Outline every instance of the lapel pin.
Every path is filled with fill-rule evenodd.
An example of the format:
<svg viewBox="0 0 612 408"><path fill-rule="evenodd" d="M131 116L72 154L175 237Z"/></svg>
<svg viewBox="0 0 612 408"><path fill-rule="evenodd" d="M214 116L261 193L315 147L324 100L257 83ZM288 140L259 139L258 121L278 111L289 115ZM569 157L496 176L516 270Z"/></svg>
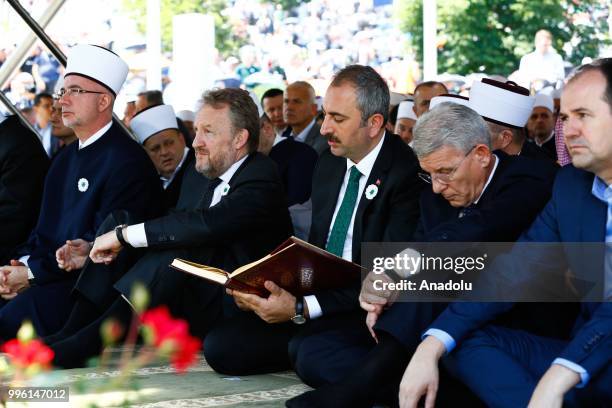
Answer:
<svg viewBox="0 0 612 408"><path fill-rule="evenodd" d="M81 192L84 192L88 190L89 184L88 180L85 178L80 178L77 183L78 190Z"/></svg>
<svg viewBox="0 0 612 408"><path fill-rule="evenodd" d="M223 196L227 195L230 189L230 186L229 185L225 185L222 190L222 191L221 195Z"/></svg>
<svg viewBox="0 0 612 408"><path fill-rule="evenodd" d="M378 191L378 186L374 184L370 184L366 189L365 191L365 195L368 200L371 200L377 195Z"/></svg>

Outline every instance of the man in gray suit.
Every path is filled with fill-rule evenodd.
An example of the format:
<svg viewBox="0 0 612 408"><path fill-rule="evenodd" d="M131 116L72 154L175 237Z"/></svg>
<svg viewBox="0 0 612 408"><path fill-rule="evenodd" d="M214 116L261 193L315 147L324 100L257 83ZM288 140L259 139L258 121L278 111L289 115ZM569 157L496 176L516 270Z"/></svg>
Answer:
<svg viewBox="0 0 612 408"><path fill-rule="evenodd" d="M292 128L291 136L294 140L305 143L313 148L319 155L329 147L326 138L320 134L320 126L316 124L315 119L317 112L316 96L314 88L308 83L303 81L298 81L289 85L284 92L283 114L286 124Z"/></svg>

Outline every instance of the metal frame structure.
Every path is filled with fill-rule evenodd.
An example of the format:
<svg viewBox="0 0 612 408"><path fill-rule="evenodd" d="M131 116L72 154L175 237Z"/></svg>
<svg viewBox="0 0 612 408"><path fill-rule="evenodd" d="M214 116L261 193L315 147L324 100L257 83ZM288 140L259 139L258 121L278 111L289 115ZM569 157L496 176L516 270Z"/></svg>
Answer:
<svg viewBox="0 0 612 408"><path fill-rule="evenodd" d="M6 62L0 68L0 84L4 84L13 73L23 62L28 52L34 44L37 38L44 43L44 44L62 66L66 67L66 57L60 49L47 34L44 30L52 20L64 4L66 0L53 0L49 5L41 17L38 23L20 3L18 0L5 0L28 26L32 31L20 45ZM20 111L14 107L8 98L0 91L0 100L10 111L18 116L24 124L34 131L33 127ZM131 132L119 118L113 112L113 119L130 137L135 138Z"/></svg>

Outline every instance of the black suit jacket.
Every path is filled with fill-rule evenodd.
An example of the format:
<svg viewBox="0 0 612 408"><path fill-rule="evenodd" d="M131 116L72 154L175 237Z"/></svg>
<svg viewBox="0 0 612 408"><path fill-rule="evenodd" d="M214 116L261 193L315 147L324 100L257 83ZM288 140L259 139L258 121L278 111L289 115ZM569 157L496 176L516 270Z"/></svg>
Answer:
<svg viewBox="0 0 612 408"><path fill-rule="evenodd" d="M170 209L175 207L178 201L181 189L182 180L187 168L194 165L194 152L190 149L184 162L182 166L174 177L172 181L163 192L163 200L162 207L164 212Z"/></svg>
<svg viewBox="0 0 612 408"><path fill-rule="evenodd" d="M148 245L146 254L116 284L115 289L128 296L135 281L140 281L152 290L152 304L158 304L168 299L175 300L183 295L176 293L175 279L185 279L188 275L178 272L171 273L168 266L176 256L203 264L223 269L230 272L241 266L254 261L266 255L291 235L292 229L283 188L274 161L259 153L251 153L229 181L230 189L217 205L210 207L201 201L210 181L196 171L193 164L186 170L177 206L166 216L145 222L145 229ZM220 292L218 287L198 278L187 285L200 293L193 297L186 309L192 311L197 310L214 315L215 304L207 294ZM210 319L211 316L201 314L199 319ZM206 307L212 308L206 312Z"/></svg>
<svg viewBox="0 0 612 408"><path fill-rule="evenodd" d="M477 204L468 208L464 217L459 218L460 209L452 207L441 195L433 193L431 188L424 190L421 199L421 217L418 230L415 236L415 241L426 242L438 241L461 242L514 242L524 230L528 228L550 197L557 167L551 162L532 159L520 156L511 156L496 150L499 163L492 179Z"/></svg>
<svg viewBox="0 0 612 408"><path fill-rule="evenodd" d="M416 157L411 148L404 143L399 136L387 133L381 149L366 183L366 187L357 207L353 231L352 254L353 262L361 263L361 242L371 242L394 241L399 242L411 240L416 227L419 214L419 198L423 185L417 175L420 168ZM342 157L336 157L328 151L321 155L316 167L313 179L312 198L313 217L309 241L315 245L325 249L333 215L347 168L346 159ZM332 313L357 310L360 280L348 283L346 289L335 291L325 291L315 294L325 316ZM365 197L365 190L371 184L378 184L378 194L371 200Z"/></svg>
<svg viewBox="0 0 612 408"><path fill-rule="evenodd" d="M317 152L307 144L297 142L290 138L286 138L271 148L269 155L276 163L287 195L287 202L288 206L304 202L310 199L313 173L318 156Z"/></svg>
<svg viewBox="0 0 612 408"><path fill-rule="evenodd" d="M520 155L525 157L529 157L535 159L546 160L555 163L556 157L557 156L553 157L547 152L542 148L538 146L532 142L525 141L522 148Z"/></svg>
<svg viewBox="0 0 612 408"><path fill-rule="evenodd" d="M304 143L310 146L320 155L325 151L330 149L329 148L326 137L322 136L320 132L321 126L315 122L313 126L308 133L305 138Z"/></svg>
<svg viewBox="0 0 612 408"><path fill-rule="evenodd" d="M37 136L21 123L17 116L12 116L5 119L0 125L0 225L2 225L2 234L0 234L0 260L4 266L16 247L24 242L37 221L40 208L45 176L49 166L49 160Z"/></svg>

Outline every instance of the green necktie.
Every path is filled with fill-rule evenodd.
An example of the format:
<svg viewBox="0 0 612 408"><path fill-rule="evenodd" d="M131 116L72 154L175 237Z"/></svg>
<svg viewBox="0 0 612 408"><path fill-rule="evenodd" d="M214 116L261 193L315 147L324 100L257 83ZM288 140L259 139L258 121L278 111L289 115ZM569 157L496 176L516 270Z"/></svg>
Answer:
<svg viewBox="0 0 612 408"><path fill-rule="evenodd" d="M335 219L328 241L326 248L327 251L340 257L342 256L347 233L355 206L357 199L359 188L359 180L362 175L355 165L351 169L349 179L346 190L343 197L342 202Z"/></svg>

